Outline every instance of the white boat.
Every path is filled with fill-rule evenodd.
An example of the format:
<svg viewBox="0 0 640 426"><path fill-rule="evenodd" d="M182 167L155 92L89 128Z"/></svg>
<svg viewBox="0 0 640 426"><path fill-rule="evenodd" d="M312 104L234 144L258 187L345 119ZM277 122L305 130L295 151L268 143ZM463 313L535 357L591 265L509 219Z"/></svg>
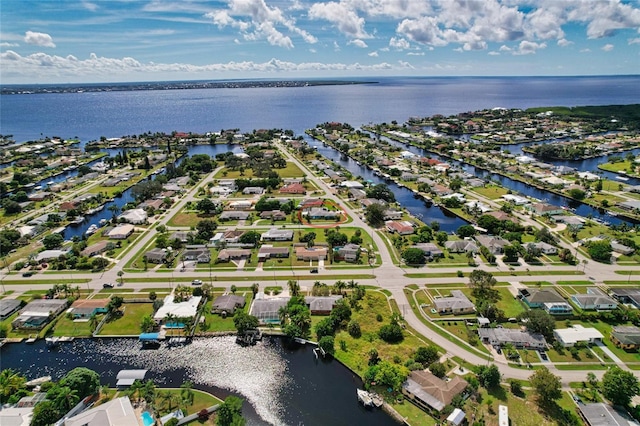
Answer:
<svg viewBox="0 0 640 426"><path fill-rule="evenodd" d="M71 221L70 222L70 223L75 224L81 224L84 220L85 219L84 216L79 216L75 219Z"/></svg>
<svg viewBox="0 0 640 426"><path fill-rule="evenodd" d="M76 338L72 336L63 336L58 339L58 341L61 343L66 343L73 342L73 338L74 339Z"/></svg>
<svg viewBox="0 0 640 426"><path fill-rule="evenodd" d="M52 380L52 376L44 376L25 382L25 386L29 388L35 387L43 384Z"/></svg>
<svg viewBox="0 0 640 426"><path fill-rule="evenodd" d="M60 342L60 337L55 336L53 337L46 337L45 340L47 346L49 347L53 347L57 346Z"/></svg>
<svg viewBox="0 0 640 426"><path fill-rule="evenodd" d="M38 337L32 337L34 336L30 335L29 336L27 339L25 343L30 344L32 344L36 342L37 338Z"/></svg>
<svg viewBox="0 0 640 426"><path fill-rule="evenodd" d="M359 401L366 407L373 407L373 400L370 394L366 391L361 389L357 389L357 396Z"/></svg>
<svg viewBox="0 0 640 426"><path fill-rule="evenodd" d="M52 180L46 183L48 184L46 185L51 186L55 184L55 181Z"/></svg>
<svg viewBox="0 0 640 426"><path fill-rule="evenodd" d="M100 226L104 226L107 222L107 220L105 219L100 219L99 224Z"/></svg>
<svg viewBox="0 0 640 426"><path fill-rule="evenodd" d="M618 213L616 212L610 211L605 212L610 216L614 217L618 216Z"/></svg>
<svg viewBox="0 0 640 426"><path fill-rule="evenodd" d="M91 235L95 233L99 228L97 225L93 224L92 225L91 224L87 230L86 229L85 235Z"/></svg>
<svg viewBox="0 0 640 426"><path fill-rule="evenodd" d="M628 181L629 179L629 178L622 176L616 176L616 179L619 180L624 181Z"/></svg>

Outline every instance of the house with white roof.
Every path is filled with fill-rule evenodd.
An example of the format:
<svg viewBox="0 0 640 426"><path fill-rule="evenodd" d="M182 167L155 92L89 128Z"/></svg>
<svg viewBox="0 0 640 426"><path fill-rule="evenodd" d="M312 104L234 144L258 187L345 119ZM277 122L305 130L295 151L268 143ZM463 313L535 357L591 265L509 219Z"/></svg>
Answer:
<svg viewBox="0 0 640 426"><path fill-rule="evenodd" d="M144 224L147 220L148 216L145 210L140 208L128 210L118 216L118 220L123 220L129 223L134 224Z"/></svg>
<svg viewBox="0 0 640 426"><path fill-rule="evenodd" d="M199 296L191 296L186 300L177 302L174 293L171 293L164 298L163 304L154 315L153 319L158 325L169 315L171 315L175 318L195 318L200 303L203 297Z"/></svg>
<svg viewBox="0 0 640 426"><path fill-rule="evenodd" d="M564 347L571 347L580 342L590 344L602 342L603 336L596 328L586 328L578 324L576 324L571 327L563 329L558 329L554 330L554 338Z"/></svg>

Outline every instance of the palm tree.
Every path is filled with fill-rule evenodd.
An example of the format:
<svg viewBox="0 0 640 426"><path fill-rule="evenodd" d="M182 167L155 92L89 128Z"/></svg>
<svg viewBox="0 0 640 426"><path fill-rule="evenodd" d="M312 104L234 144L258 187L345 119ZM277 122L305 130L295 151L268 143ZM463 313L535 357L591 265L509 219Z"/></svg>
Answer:
<svg viewBox="0 0 640 426"><path fill-rule="evenodd" d="M7 402L8 398L19 390L24 388L24 385L26 381L25 377L21 375L12 369L5 369L0 372L0 402Z"/></svg>
<svg viewBox="0 0 640 426"><path fill-rule="evenodd" d="M94 314L92 314L89 321L90 328L93 333L96 330L99 323L99 322L96 315Z"/></svg>
<svg viewBox="0 0 640 426"><path fill-rule="evenodd" d="M342 294L344 289L346 288L346 284L344 281L340 280L339 280L334 283L334 287L338 294Z"/></svg>
<svg viewBox="0 0 640 426"><path fill-rule="evenodd" d="M117 273L118 278L119 276L120 285L123 285L123 278L122 278L124 274L125 273L121 270L120 269Z"/></svg>
<svg viewBox="0 0 640 426"><path fill-rule="evenodd" d="M289 289L291 297L292 296L298 296L300 291L300 287L297 281L295 280L289 280L287 284L288 284Z"/></svg>
<svg viewBox="0 0 640 426"><path fill-rule="evenodd" d="M119 211L120 211L120 206L119 208L116 204L112 204L106 209L109 210L111 213L112 211L112 220L115 220Z"/></svg>
<svg viewBox="0 0 640 426"><path fill-rule="evenodd" d="M180 387L181 391L181 395L183 402L187 405L192 405L194 400L193 383L189 381L184 381Z"/></svg>

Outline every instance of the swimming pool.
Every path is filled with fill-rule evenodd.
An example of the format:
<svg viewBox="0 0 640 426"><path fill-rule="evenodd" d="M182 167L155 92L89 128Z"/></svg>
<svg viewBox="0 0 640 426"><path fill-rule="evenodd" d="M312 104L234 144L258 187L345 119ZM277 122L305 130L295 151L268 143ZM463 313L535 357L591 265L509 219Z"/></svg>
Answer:
<svg viewBox="0 0 640 426"><path fill-rule="evenodd" d="M141 416L142 421L144 426L152 426L155 424L155 420L154 420L152 415L147 411L144 411Z"/></svg>

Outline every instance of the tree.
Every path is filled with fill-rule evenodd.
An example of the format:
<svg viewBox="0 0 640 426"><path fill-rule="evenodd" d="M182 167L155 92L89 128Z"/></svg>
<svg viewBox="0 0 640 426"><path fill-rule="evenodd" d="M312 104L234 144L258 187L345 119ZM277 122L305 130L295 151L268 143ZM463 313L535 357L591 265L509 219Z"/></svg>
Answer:
<svg viewBox="0 0 640 426"><path fill-rule="evenodd" d="M198 237L199 239L208 241L213 237L214 233L217 228L217 224L214 220L205 219L200 221L199 221L195 228L198 230Z"/></svg>
<svg viewBox="0 0 640 426"><path fill-rule="evenodd" d="M287 284L289 289L290 295L293 296L298 296L300 291L300 287L297 281L295 280L288 280Z"/></svg>
<svg viewBox="0 0 640 426"><path fill-rule="evenodd" d="M372 365L370 362L370 366L365 373L365 382L370 383L375 382L380 385L388 387L395 391L398 391L406 380L408 373L405 367L391 363L387 361L381 361Z"/></svg>
<svg viewBox="0 0 640 426"><path fill-rule="evenodd" d="M549 371L546 367L542 367L530 376L529 380L534 390L538 397L539 403L542 405L548 405L554 401L560 399L562 396L561 384L560 379Z"/></svg>
<svg viewBox="0 0 640 426"><path fill-rule="evenodd" d="M632 398L636 395L640 394L640 385L638 379L633 373L623 370L617 366L613 366L603 375L602 382L602 390L603 396L609 400L615 405L628 406Z"/></svg>
<svg viewBox="0 0 640 426"><path fill-rule="evenodd" d="M418 248L411 248L411 247L404 250L401 255L404 261L408 265L423 265L426 260L424 252Z"/></svg>
<svg viewBox="0 0 640 426"><path fill-rule="evenodd" d="M475 228L471 225L462 225L456 230L456 234L461 238L465 238L475 236L476 232Z"/></svg>
<svg viewBox="0 0 640 426"><path fill-rule="evenodd" d="M33 426L48 426L55 423L60 418L60 414L55 405L53 401L48 400L44 400L37 404L34 408L33 414L30 425Z"/></svg>
<svg viewBox="0 0 640 426"><path fill-rule="evenodd" d="M193 383L190 381L184 381L180 387L180 391L181 397L183 401L186 405L192 405L194 401Z"/></svg>
<svg viewBox="0 0 640 426"><path fill-rule="evenodd" d="M518 249L514 246L512 245L508 245L504 247L504 262L513 263L518 261L519 253Z"/></svg>
<svg viewBox="0 0 640 426"><path fill-rule="evenodd" d="M522 313L519 317L528 319L527 324L527 330L535 333L539 333L545 336L545 338L550 339L553 337L553 331L555 328L555 320L552 315L541 309L533 309Z"/></svg>
<svg viewBox="0 0 640 426"><path fill-rule="evenodd" d="M66 374L59 382L61 386L64 386L76 391L79 398L84 398L87 396L93 395L97 393L100 387L100 376L94 371L84 367L77 367Z"/></svg>
<svg viewBox="0 0 640 426"><path fill-rule="evenodd" d="M326 336L331 336L335 333L335 328L334 321L332 317L325 317L315 325L315 332L318 339L319 340Z"/></svg>
<svg viewBox="0 0 640 426"><path fill-rule="evenodd" d="M446 374L446 367L441 363L436 361L432 363L429 367L429 371L437 377L442 378L444 378Z"/></svg>
<svg viewBox="0 0 640 426"><path fill-rule="evenodd" d="M495 364L492 364L488 366L479 366L478 369L477 376L479 381L482 386L488 389L496 388L500 385L501 379L501 374L498 368Z"/></svg>
<svg viewBox="0 0 640 426"><path fill-rule="evenodd" d="M327 354L333 356L335 352L335 344L334 337L329 335L325 335L320 339L318 344L321 349Z"/></svg>
<svg viewBox="0 0 640 426"><path fill-rule="evenodd" d="M499 298L499 293L493 288L497 282L491 273L481 270L475 269L469 276L469 285L472 289L472 295L478 299L496 302Z"/></svg>
<svg viewBox="0 0 640 426"><path fill-rule="evenodd" d="M255 247L259 242L261 238L261 233L259 232L250 230L250 231L245 232L244 234L239 237L239 242L243 244L251 244Z"/></svg>
<svg viewBox="0 0 640 426"><path fill-rule="evenodd" d="M448 234L444 231L438 231L437 233L436 231L435 237L437 244L441 246L444 246L444 244L448 239Z"/></svg>
<svg viewBox="0 0 640 426"><path fill-rule="evenodd" d="M64 239L61 234L55 233L45 236L42 242L45 248L45 249L50 250L56 249L62 245L64 241Z"/></svg>
<svg viewBox="0 0 640 426"><path fill-rule="evenodd" d="M403 337L402 328L397 323L393 322L392 323L384 325L379 330L378 334L381 339L388 343L398 343L402 341Z"/></svg>
<svg viewBox="0 0 640 426"><path fill-rule="evenodd" d="M254 329L258 327L259 322L258 318L243 311L239 310L234 314L233 321L235 326L237 330L240 335L244 334L248 329Z"/></svg>
<svg viewBox="0 0 640 426"><path fill-rule="evenodd" d="M217 412L216 425L221 426L242 426L245 424L245 420L241 414L243 400L235 396L228 396L220 406Z"/></svg>
<svg viewBox="0 0 640 426"><path fill-rule="evenodd" d="M611 255L612 249L611 245L609 241L604 240L602 241L594 241L588 244L587 250L592 259L600 262L609 263L611 259Z"/></svg>
<svg viewBox="0 0 640 426"><path fill-rule="evenodd" d="M367 192L367 197L386 201L387 202L395 202L395 195L386 184L376 184L367 189L366 194Z"/></svg>
<svg viewBox="0 0 640 426"><path fill-rule="evenodd" d="M197 203L196 209L206 215L209 215L217 209L217 205L210 199L208 198L204 198Z"/></svg>
<svg viewBox="0 0 640 426"><path fill-rule="evenodd" d="M361 337L361 328L359 323L355 320L351 320L348 325L347 327L347 331L352 337L357 338Z"/></svg>
<svg viewBox="0 0 640 426"><path fill-rule="evenodd" d="M422 346L417 349L414 355L414 360L419 363L426 367L430 365L439 359L438 350L434 345L430 345L426 347Z"/></svg>
<svg viewBox="0 0 640 426"><path fill-rule="evenodd" d="M150 315L146 315L144 316L143 316L140 324L140 328L142 332L146 333L150 332L154 329L155 325L155 323L153 319L152 319Z"/></svg>
<svg viewBox="0 0 640 426"><path fill-rule="evenodd" d="M259 290L259 284L257 283L253 283L251 286L252 294L253 292L253 294L254 299Z"/></svg>
<svg viewBox="0 0 640 426"><path fill-rule="evenodd" d="M0 403L6 403L13 394L24 388L26 381L25 377L21 375L15 371L11 369L5 369L0 372Z"/></svg>
<svg viewBox="0 0 640 426"><path fill-rule="evenodd" d="M13 200L5 200L2 204L5 210L5 214L8 215L16 214L21 212L22 208L18 202Z"/></svg>
<svg viewBox="0 0 640 426"><path fill-rule="evenodd" d="M384 219L385 215L385 208L382 204L374 203L366 207L365 212L365 217L367 222L371 227L375 228L379 228L383 226L385 221Z"/></svg>

